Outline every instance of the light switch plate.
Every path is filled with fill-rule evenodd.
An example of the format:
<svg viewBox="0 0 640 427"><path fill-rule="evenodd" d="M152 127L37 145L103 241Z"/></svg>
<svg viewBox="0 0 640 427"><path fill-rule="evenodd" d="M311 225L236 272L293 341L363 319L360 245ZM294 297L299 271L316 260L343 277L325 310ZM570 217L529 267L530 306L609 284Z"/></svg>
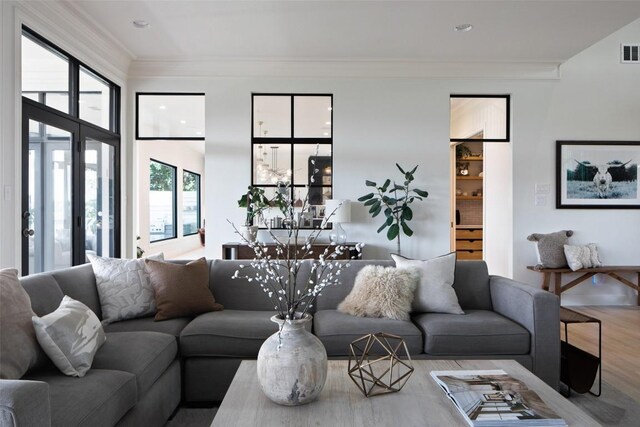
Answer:
<svg viewBox="0 0 640 427"><path fill-rule="evenodd" d="M535 197L535 206L545 206L547 202L547 196L543 194L542 195L538 194Z"/></svg>
<svg viewBox="0 0 640 427"><path fill-rule="evenodd" d="M550 184L546 183L542 184L535 184L535 193L538 194L549 194L550 190Z"/></svg>

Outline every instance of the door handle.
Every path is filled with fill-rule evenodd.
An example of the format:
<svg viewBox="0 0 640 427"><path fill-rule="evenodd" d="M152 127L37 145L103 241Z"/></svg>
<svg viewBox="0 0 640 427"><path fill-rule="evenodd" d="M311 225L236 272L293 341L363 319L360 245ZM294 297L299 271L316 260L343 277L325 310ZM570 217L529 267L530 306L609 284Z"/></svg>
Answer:
<svg viewBox="0 0 640 427"><path fill-rule="evenodd" d="M30 237L34 235L35 233L36 232L32 229L28 229L26 228L22 230L22 233L24 237Z"/></svg>

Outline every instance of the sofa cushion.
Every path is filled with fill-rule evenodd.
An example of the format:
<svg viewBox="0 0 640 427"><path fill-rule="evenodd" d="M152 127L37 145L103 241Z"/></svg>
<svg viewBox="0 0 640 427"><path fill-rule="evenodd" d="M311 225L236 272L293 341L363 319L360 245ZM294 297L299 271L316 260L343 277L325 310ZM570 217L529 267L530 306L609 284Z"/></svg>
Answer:
<svg viewBox="0 0 640 427"><path fill-rule="evenodd" d="M113 426L136 404L137 396L135 375L126 372L96 369L92 369L82 378L65 376L57 370L42 371L27 375L24 379L46 382L49 386L49 393L51 413L51 427L81 426L94 427Z"/></svg>
<svg viewBox="0 0 640 427"><path fill-rule="evenodd" d="M159 332L172 335L177 338L182 330L188 325L192 318L186 317L177 318L156 322L153 317L147 317L143 318L139 318L126 320L112 323L103 327L106 333L115 332L133 332L144 331Z"/></svg>
<svg viewBox="0 0 640 427"><path fill-rule="evenodd" d="M455 252L426 260L413 260L394 254L391 255L398 268L414 268L418 270L420 274L420 281L416 290L416 294L412 306L412 311L420 313L429 312L433 312L457 314L464 314L459 304L456 293L452 286L455 278L456 257Z"/></svg>
<svg viewBox="0 0 640 427"><path fill-rule="evenodd" d="M81 302L65 296L57 310L42 317L33 316L32 320L38 342L44 351L58 368L66 375L82 377L90 369L95 354L105 340L105 335L99 320L93 311Z"/></svg>
<svg viewBox="0 0 640 427"><path fill-rule="evenodd" d="M256 358L263 341L278 330L278 325L270 321L271 317L277 313L273 311L224 310L222 311L205 313L194 319L180 334L180 344L181 352L184 357L201 356L247 357Z"/></svg>
<svg viewBox="0 0 640 427"><path fill-rule="evenodd" d="M371 265L360 270L351 291L344 301L339 304L338 308L340 312L356 316L365 317L386 318L400 320L409 320L409 314L419 276L417 269L406 269Z"/></svg>
<svg viewBox="0 0 640 427"><path fill-rule="evenodd" d="M92 268L90 264L85 264L77 266L61 269L50 273L56 281L62 290L63 294L83 303L87 306L97 315L99 319L102 319L101 307L97 289L95 276Z"/></svg>
<svg viewBox="0 0 640 427"><path fill-rule="evenodd" d="M53 276L48 273L41 273L22 277L20 278L20 282L30 298L32 308L36 315L43 316L56 310L63 299L64 295L59 285Z"/></svg>
<svg viewBox="0 0 640 427"><path fill-rule="evenodd" d="M16 269L1 269L0 275L0 379L19 379L32 367L36 366L39 358L43 357L41 349L37 341L34 328L31 319L34 315L28 295L18 280Z"/></svg>
<svg viewBox="0 0 640 427"><path fill-rule="evenodd" d="M269 311L273 310L275 305L273 299L269 298L260 285L256 280L250 281L242 276L255 277L255 270L250 266L251 260L218 260L213 261L211 265L209 286L217 302L223 305L225 309L236 310ZM309 260L304 260L300 266L297 278L299 283L304 280L306 282L309 277L311 269L311 265ZM240 277L231 280L237 270Z"/></svg>
<svg viewBox="0 0 640 427"><path fill-rule="evenodd" d="M530 347L530 335L528 331L518 324L492 311L482 310L467 310L465 315L430 313L412 316L413 321L422 329L424 336L424 352L431 355L493 355L516 354L528 354Z"/></svg>
<svg viewBox="0 0 640 427"><path fill-rule="evenodd" d="M145 268L144 259L128 259L101 257L92 255L88 255L95 278L96 288L99 298L102 312L103 324L154 314L156 310L154 298L154 292L149 280L149 275ZM148 258L151 259L164 260L164 255L161 253Z"/></svg>
<svg viewBox="0 0 640 427"><path fill-rule="evenodd" d="M106 369L123 371L135 374L137 386L138 396L144 395L177 357L178 349L177 342L173 336L166 334L154 332L115 332L107 334L107 341L100 349L94 358L93 369Z"/></svg>
<svg viewBox="0 0 640 427"><path fill-rule="evenodd" d="M367 334L382 332L401 336L405 340L409 354L418 354L422 352L422 335L419 329L410 321L394 320L383 318L370 318L356 317L333 310L324 310L314 313L314 333L323 343L329 356L347 356L349 352L349 343Z"/></svg>
<svg viewBox="0 0 640 427"><path fill-rule="evenodd" d="M145 259L145 263L155 295L155 301L157 306L156 321L165 320L178 317L192 316L207 312L223 310L223 306L216 302L209 288L209 266L204 257L184 265Z"/></svg>
<svg viewBox="0 0 640 427"><path fill-rule="evenodd" d="M453 287L456 293L460 307L466 312L468 310L492 310L491 295L489 281L488 267L485 261L475 260L456 261L455 277Z"/></svg>
<svg viewBox="0 0 640 427"><path fill-rule="evenodd" d="M355 278L361 269L370 265L379 265L385 267L394 267L395 263L390 260L376 260L372 261L364 260L359 260L343 261L337 260L336 263L349 263L349 267L342 270L340 276L340 283L334 286L329 286L325 287L317 298L315 306L316 311L327 310L335 310L351 291L355 282Z"/></svg>

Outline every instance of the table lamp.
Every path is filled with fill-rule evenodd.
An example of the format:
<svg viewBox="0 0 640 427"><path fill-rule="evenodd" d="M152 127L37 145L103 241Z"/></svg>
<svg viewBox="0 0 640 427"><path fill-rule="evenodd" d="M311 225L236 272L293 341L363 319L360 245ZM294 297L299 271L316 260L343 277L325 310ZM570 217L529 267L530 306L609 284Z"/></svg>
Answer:
<svg viewBox="0 0 640 427"><path fill-rule="evenodd" d="M332 243L343 244L347 242L347 238L346 233L341 226L341 223L347 223L351 221L350 200L330 199L326 201L325 214L327 217L327 221L332 223L333 225L329 238Z"/></svg>

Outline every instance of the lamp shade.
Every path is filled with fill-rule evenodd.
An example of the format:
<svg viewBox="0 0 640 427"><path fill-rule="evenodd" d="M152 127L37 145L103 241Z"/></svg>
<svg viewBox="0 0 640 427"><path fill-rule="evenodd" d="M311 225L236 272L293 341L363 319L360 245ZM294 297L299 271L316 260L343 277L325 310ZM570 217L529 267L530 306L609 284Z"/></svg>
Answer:
<svg viewBox="0 0 640 427"><path fill-rule="evenodd" d="M333 211L333 215L329 218L328 218L328 222L337 223L347 223L351 221L350 200L330 199L326 201L325 214L328 217Z"/></svg>

